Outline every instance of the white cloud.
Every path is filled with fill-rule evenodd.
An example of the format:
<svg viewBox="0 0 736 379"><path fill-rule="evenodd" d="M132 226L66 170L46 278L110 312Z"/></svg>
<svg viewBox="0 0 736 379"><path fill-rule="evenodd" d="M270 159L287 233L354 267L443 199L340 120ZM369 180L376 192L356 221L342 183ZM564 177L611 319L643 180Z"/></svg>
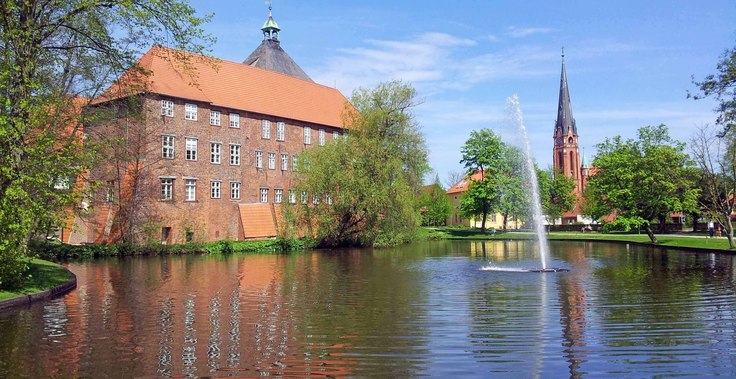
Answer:
<svg viewBox="0 0 736 379"><path fill-rule="evenodd" d="M511 37L518 38L522 38L527 37L531 35L538 34L544 34L551 33L557 30L550 28L532 27L524 28L510 27L508 33Z"/></svg>
<svg viewBox="0 0 736 379"><path fill-rule="evenodd" d="M475 40L435 32L422 34L410 40L365 40L361 46L337 50L335 56L328 59L330 63L320 69L308 70L315 73L311 76L318 82L335 85L345 93L351 93L356 87L371 87L380 82L397 79L410 82L427 94L449 89L466 90L482 82L499 78L524 77L539 75L547 75L553 72L548 65L549 60L555 57L554 53L538 47L515 47L509 50L491 53L480 51Z"/></svg>

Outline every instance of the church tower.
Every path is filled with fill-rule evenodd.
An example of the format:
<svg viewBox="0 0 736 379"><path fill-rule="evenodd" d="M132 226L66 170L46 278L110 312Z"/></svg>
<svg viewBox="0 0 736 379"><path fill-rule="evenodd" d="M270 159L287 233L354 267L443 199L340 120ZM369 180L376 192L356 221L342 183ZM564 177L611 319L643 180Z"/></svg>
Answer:
<svg viewBox="0 0 736 379"><path fill-rule="evenodd" d="M581 195L583 188L583 181L580 160L580 156L578 144L578 135L575 120L573 116L566 74L563 49L562 58L562 64L557 117L554 130L554 137L553 160L555 170L564 174L565 176L572 177L576 185L576 194Z"/></svg>

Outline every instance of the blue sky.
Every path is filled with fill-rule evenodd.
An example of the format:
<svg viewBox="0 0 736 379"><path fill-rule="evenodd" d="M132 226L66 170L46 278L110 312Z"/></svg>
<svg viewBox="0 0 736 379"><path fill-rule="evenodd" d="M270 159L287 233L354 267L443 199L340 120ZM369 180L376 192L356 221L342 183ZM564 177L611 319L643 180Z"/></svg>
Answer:
<svg viewBox="0 0 736 379"><path fill-rule="evenodd" d="M548 167L552 160L552 133L556 115L560 75L560 49L564 45L569 88L580 142L590 162L595 153L595 144L615 135L634 138L638 127L665 123L674 137L686 142L699 125L714 122L714 101L686 99L687 91L694 90L690 76L700 79L714 71L723 50L736 46L736 2L723 0L701 2L677 0L659 1L386 1L274 0L273 14L281 29L282 48L317 82L339 88L348 98L356 87L372 87L380 82L399 78L414 85L422 102L414 111L429 148L430 165L445 183L449 171L462 171L460 149L472 130L490 127L511 141L516 135L506 118L505 105L508 96L518 95L530 137L532 152L540 167ZM242 62L263 40L260 29L269 12L263 0L194 0L190 2L201 14L214 13L214 19L204 28L218 39L211 52L212 56Z"/></svg>

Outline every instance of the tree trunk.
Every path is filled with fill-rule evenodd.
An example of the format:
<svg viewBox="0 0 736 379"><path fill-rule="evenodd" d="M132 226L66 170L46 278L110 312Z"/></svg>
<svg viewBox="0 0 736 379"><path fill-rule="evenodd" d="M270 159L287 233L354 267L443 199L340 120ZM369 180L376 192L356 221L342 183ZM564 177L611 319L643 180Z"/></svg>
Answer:
<svg viewBox="0 0 736 379"><path fill-rule="evenodd" d="M485 233L486 229L486 222L487 216L487 212L484 208L482 215L482 218L481 233Z"/></svg>
<svg viewBox="0 0 736 379"><path fill-rule="evenodd" d="M736 248L734 244L734 237L733 224L730 218L731 217L726 217L726 228L725 233L728 240L730 249L732 249Z"/></svg>
<svg viewBox="0 0 736 379"><path fill-rule="evenodd" d="M660 215L659 217L658 215L659 225L659 231L661 234L665 234L666 232L666 216L664 215Z"/></svg>
<svg viewBox="0 0 736 379"><path fill-rule="evenodd" d="M694 212L691 213L693 228L693 232L697 231L697 223L699 219L700 218L698 213Z"/></svg>
<svg viewBox="0 0 736 379"><path fill-rule="evenodd" d="M649 223L647 223L645 227L645 230L650 239L653 244L657 244L658 243L657 239L654 234Z"/></svg>
<svg viewBox="0 0 736 379"><path fill-rule="evenodd" d="M505 213L501 216L503 216L503 231L505 232L507 231L508 213Z"/></svg>

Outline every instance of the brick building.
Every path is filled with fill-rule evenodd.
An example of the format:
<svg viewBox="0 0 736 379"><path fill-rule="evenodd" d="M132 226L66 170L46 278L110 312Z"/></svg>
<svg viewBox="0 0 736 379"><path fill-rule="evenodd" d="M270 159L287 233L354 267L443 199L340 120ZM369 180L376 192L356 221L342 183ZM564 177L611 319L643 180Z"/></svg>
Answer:
<svg viewBox="0 0 736 379"><path fill-rule="evenodd" d="M589 177L594 169L588 167L583 156L581 160L576 122L573 116L567 80L563 50L558 108L558 112L553 135L553 163L555 171L573 179L575 183L575 194L577 199L574 208L562 216L562 223L567 224L578 222L591 222L591 220L584 219L580 213L580 203L584 189Z"/></svg>
<svg viewBox="0 0 736 379"><path fill-rule="evenodd" d="M280 203L306 200L309 194L297 194L292 191L292 172L298 169L298 157L305 149L326 144L344 134L341 116L350 103L338 90L314 83L280 46L279 27L270 15L263 27L264 42L242 63L220 60L155 45L139 59L138 65L149 75L140 75L140 70L129 70L91 106L96 111L105 110L115 114L111 121L93 122L85 127L90 139L115 140L108 152L110 158L91 171L90 178L99 185L92 197L86 214L76 219L76 226L66 242L77 243L91 242L104 243L119 241L123 235L134 235L137 241L171 243L273 237L277 235Z"/></svg>

